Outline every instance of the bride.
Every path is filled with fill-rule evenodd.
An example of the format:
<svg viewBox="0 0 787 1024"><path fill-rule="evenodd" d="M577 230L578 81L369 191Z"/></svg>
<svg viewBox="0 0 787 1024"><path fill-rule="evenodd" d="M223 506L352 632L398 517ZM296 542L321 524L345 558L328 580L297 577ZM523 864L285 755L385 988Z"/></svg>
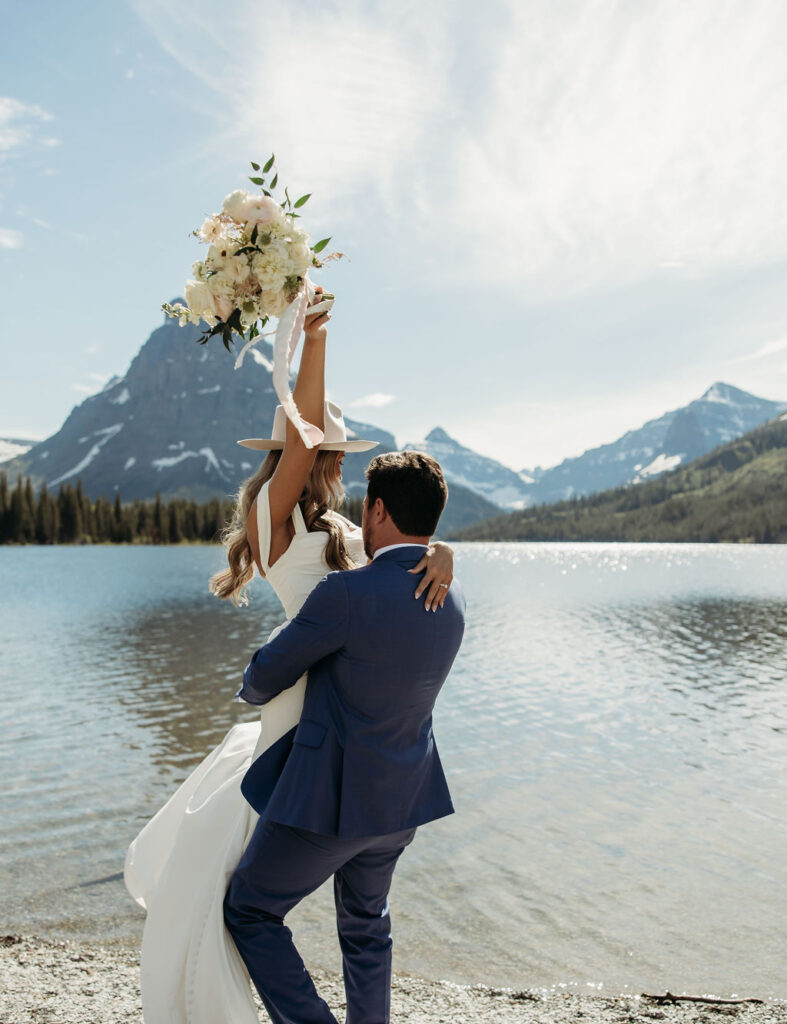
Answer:
<svg viewBox="0 0 787 1024"><path fill-rule="evenodd" d="M307 676L265 705L260 721L237 724L191 774L132 842L126 857L124 877L129 893L147 912L141 951L141 988L145 1024L258 1024L248 973L224 924L223 899L230 880L259 818L241 794L240 783L252 761L278 742L283 760L301 713ZM273 587L289 620L295 616L311 590L327 572L366 564L361 529L331 508L341 496L341 465L346 451L366 451L376 442L347 439L340 409L324 398L324 371L328 313L309 316L304 325L305 339L294 399L305 420L324 431L324 441L316 448L306 448L294 424L277 408L272 438L239 441L248 448L270 451L257 472L241 484L232 521L223 534L229 567L213 576L209 588L219 598L246 605L245 585L253 578L255 568ZM452 549L436 542L415 569L414 592L433 611L443 603L452 578Z"/></svg>

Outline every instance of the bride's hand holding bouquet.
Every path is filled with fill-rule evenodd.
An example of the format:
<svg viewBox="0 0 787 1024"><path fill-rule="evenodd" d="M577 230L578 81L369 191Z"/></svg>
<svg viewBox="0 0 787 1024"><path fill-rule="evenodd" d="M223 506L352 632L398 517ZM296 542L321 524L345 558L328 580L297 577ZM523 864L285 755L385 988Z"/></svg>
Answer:
<svg viewBox="0 0 787 1024"><path fill-rule="evenodd" d="M193 277L185 284L185 303L163 304L164 311L183 325L204 323L208 325L197 340L202 344L218 334L229 352L235 333L245 342L234 363L237 370L271 318L279 319L275 333L273 384L282 405L309 448L321 440L301 419L289 388L289 369L308 310L313 316L331 309L334 296L317 289L309 278L309 271L343 255L339 253L322 254L331 237L323 238L311 246L309 235L301 225L299 211L310 198L310 192L293 201L285 187L282 202L273 197L279 180L272 155L263 167L252 161L255 174L249 180L260 188L259 196L239 189L226 196L220 213L210 215L194 234L209 247L205 259L192 264ZM309 333L313 332L315 321L310 318Z"/></svg>

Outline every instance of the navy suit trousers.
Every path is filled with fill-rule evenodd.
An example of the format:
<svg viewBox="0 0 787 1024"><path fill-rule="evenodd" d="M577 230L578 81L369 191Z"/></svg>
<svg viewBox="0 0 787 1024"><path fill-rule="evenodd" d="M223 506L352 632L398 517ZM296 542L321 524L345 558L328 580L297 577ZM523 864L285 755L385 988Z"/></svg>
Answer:
<svg viewBox="0 0 787 1024"><path fill-rule="evenodd" d="M224 902L225 921L273 1024L337 1024L327 1004L319 997L283 919L291 909L333 875L338 931L342 954L347 1006L346 1024L389 1024L392 947L388 894L396 862L415 834L415 828L384 836L342 839L272 822L260 821L232 878Z"/></svg>

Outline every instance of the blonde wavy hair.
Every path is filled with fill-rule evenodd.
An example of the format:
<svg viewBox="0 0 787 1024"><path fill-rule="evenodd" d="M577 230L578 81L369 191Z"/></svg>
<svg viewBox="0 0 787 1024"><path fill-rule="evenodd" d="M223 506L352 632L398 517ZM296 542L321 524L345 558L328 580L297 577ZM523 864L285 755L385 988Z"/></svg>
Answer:
<svg viewBox="0 0 787 1024"><path fill-rule="evenodd" d="M249 605L245 586L253 577L255 564L247 535L246 524L250 509L262 486L272 477L281 457L281 451L271 451L254 474L242 482L237 494L232 518L219 535L227 553L228 567L212 576L209 585L210 592L222 600L229 599L236 605ZM352 569L353 565L348 553L343 531L339 523L325 516L327 511L340 505L344 497L338 470L341 451L319 451L299 502L308 531L330 534L325 550L325 560L331 570Z"/></svg>

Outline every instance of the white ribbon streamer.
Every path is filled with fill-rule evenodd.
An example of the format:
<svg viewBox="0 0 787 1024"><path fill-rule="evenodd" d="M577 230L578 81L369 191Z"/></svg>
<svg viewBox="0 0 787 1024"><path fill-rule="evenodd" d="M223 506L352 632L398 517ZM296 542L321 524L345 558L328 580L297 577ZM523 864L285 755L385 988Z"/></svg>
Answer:
<svg viewBox="0 0 787 1024"><path fill-rule="evenodd" d="M279 318L274 334L273 385L277 396L287 416L295 426L306 448L312 448L320 444L324 438L324 432L304 419L297 408L289 383L290 366L302 332L308 306L312 303L316 293L313 284L306 274L303 283L303 287L296 298L285 309ZM247 341L239 353L235 363L236 370L242 365L245 354L263 335L259 335Z"/></svg>

